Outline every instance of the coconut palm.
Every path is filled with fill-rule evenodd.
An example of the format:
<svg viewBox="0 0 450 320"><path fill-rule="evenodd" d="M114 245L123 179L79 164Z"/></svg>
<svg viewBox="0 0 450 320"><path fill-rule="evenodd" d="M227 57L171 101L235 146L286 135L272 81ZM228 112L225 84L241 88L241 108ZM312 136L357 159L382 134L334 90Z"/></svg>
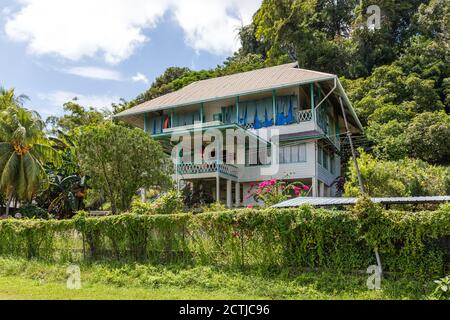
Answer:
<svg viewBox="0 0 450 320"><path fill-rule="evenodd" d="M59 155L50 145L49 140L45 137L44 130L45 125L38 114L27 110L16 104L0 112L0 190L6 197L7 201L6 210L6 214L9 215L9 206L13 197L20 201L30 201L35 194L42 188L48 187L48 179L43 166L47 162L59 163Z"/></svg>
<svg viewBox="0 0 450 320"><path fill-rule="evenodd" d="M17 96L14 89L10 89L6 90L5 88L1 87L0 88L0 110L5 110L10 107L13 106L22 106L24 101L30 99L25 95L21 95Z"/></svg>

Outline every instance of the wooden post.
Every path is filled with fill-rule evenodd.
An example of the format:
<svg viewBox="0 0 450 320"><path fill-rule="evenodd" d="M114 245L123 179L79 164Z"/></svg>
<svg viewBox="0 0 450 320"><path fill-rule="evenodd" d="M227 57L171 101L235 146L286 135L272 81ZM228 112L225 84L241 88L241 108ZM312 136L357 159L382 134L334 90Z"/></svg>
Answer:
<svg viewBox="0 0 450 320"><path fill-rule="evenodd" d="M240 184L241 183L237 182L235 184L235 207L240 207L240 201L241 203L240 194Z"/></svg>
<svg viewBox="0 0 450 320"><path fill-rule="evenodd" d="M232 181L229 179L227 179L227 206L228 208L232 208Z"/></svg>
<svg viewBox="0 0 450 320"><path fill-rule="evenodd" d="M236 123L239 124L239 96L237 96L236 99Z"/></svg>
<svg viewBox="0 0 450 320"><path fill-rule="evenodd" d="M274 90L276 89L272 90L272 101L273 117L273 125L276 125L276 90Z"/></svg>
<svg viewBox="0 0 450 320"><path fill-rule="evenodd" d="M349 140L351 151L357 174L360 187L361 194L365 194L365 191L362 178L360 172L356 156L356 153L354 148L352 139L352 135L349 128L346 115L344 106L342 101L342 97L339 97L340 104L341 106L341 110L343 114L343 117L346 129L346 133Z"/></svg>
<svg viewBox="0 0 450 320"><path fill-rule="evenodd" d="M148 130L147 125L148 115L146 112L144 115L144 132L148 133L147 132Z"/></svg>
<svg viewBox="0 0 450 320"><path fill-rule="evenodd" d="M200 122L203 123L204 121L204 103L201 103L200 112Z"/></svg>

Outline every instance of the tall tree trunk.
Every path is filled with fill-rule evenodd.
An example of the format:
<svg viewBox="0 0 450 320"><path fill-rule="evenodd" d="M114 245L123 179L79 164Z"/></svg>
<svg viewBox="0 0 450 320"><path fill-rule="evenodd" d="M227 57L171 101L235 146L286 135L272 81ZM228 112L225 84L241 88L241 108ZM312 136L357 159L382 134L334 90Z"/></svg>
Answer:
<svg viewBox="0 0 450 320"><path fill-rule="evenodd" d="M6 205L5 215L7 216L9 215L10 205L12 200L12 196L9 196L7 200Z"/></svg>

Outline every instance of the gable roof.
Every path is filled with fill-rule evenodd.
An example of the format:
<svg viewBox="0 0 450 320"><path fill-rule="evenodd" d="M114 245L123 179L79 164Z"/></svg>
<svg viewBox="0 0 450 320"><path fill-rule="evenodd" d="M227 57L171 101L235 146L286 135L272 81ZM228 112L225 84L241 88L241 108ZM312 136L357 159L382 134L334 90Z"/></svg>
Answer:
<svg viewBox="0 0 450 320"><path fill-rule="evenodd" d="M263 91L282 88L310 82L328 80L336 78L336 75L308 70L298 68L298 63L290 63L272 67L204 80L195 82L179 90L159 97L132 108L119 113L116 117L122 117L140 114L148 112L157 111L173 107L190 105L247 94L256 93Z"/></svg>

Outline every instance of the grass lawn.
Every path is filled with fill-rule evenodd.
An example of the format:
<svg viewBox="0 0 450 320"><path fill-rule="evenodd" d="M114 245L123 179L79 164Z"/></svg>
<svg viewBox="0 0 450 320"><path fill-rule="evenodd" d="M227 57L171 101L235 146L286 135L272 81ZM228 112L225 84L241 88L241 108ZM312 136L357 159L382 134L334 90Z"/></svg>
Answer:
<svg viewBox="0 0 450 320"><path fill-rule="evenodd" d="M227 300L242 299L256 300L263 299L428 299L434 287L431 279L424 282L408 279L383 279L382 290L369 291L366 286L367 277L363 275L343 275L327 273L299 273L289 272L264 274L253 271L225 271L210 267L157 266L133 263L100 263L80 265L82 286L81 290L70 290L66 288L66 269L68 264L59 263L55 264L6 258L0 258L0 299L87 299L91 300L108 299L219 299Z"/></svg>

